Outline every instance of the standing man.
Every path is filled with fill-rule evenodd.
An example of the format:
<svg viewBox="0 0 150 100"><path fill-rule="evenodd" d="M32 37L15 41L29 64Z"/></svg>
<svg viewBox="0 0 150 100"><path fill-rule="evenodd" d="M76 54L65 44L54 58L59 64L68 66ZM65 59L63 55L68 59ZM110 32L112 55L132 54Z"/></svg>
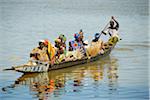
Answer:
<svg viewBox="0 0 150 100"><path fill-rule="evenodd" d="M107 26L107 29L102 31L102 33L106 34L104 35L109 34L111 36L118 34L119 24L117 20L116 22L116 20L112 15L111 20L108 25L110 26Z"/></svg>

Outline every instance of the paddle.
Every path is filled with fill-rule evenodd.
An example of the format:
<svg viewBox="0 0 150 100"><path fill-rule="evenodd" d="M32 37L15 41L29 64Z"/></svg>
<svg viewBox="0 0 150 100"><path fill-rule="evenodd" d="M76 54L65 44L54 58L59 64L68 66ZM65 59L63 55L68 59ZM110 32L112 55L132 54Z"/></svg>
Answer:
<svg viewBox="0 0 150 100"><path fill-rule="evenodd" d="M110 22L112 19L106 24L106 25L102 31L101 30L100 36L103 34L105 34L105 35L107 34L103 31L107 29L110 23ZM100 38L100 37L99 37L99 38Z"/></svg>
<svg viewBox="0 0 150 100"><path fill-rule="evenodd" d="M14 70L16 69L13 67L9 68L3 69L3 71Z"/></svg>

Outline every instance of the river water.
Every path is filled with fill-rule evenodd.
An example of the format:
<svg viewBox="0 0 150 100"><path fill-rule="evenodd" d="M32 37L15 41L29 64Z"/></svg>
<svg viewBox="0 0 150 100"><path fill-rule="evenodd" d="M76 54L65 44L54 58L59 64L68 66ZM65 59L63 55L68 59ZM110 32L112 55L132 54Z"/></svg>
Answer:
<svg viewBox="0 0 150 100"><path fill-rule="evenodd" d="M38 100L99 100L147 100L149 97L148 74L148 55L150 47L148 37L148 0L0 0L0 100L25 100L29 99ZM7 68L12 66L26 63L29 58L29 53L38 43L39 39L49 39L53 43L54 40L61 32L67 36L67 40L73 39L73 33L77 32L81 29L83 29L86 40L90 41L93 37L95 32L99 32L103 29L110 19L113 14L120 24L120 36L122 39L108 57L95 62L69 68L62 69L39 74L23 75L20 73L13 71L3 71L4 68ZM104 35L101 38L105 40L109 37ZM55 84L57 87L53 88Z"/></svg>

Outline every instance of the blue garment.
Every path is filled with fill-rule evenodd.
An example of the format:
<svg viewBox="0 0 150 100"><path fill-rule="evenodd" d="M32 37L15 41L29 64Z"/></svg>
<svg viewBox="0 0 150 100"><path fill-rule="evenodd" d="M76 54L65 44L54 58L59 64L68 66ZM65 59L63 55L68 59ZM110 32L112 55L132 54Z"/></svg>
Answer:
<svg viewBox="0 0 150 100"><path fill-rule="evenodd" d="M73 49L74 50L83 48L83 44L80 42L74 41L70 41L71 45Z"/></svg>
<svg viewBox="0 0 150 100"><path fill-rule="evenodd" d="M79 39L80 35L79 33L75 33L74 36L75 39Z"/></svg>

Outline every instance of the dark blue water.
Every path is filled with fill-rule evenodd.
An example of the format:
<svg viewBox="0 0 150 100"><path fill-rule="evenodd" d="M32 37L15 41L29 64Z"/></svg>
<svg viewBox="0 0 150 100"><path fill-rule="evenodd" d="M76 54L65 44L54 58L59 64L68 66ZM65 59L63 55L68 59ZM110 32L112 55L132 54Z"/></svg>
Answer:
<svg viewBox="0 0 150 100"><path fill-rule="evenodd" d="M77 0L73 1L69 0L22 0L0 0L0 89L0 100L14 100L18 99L23 100L29 99L62 100L128 100L148 100L149 96L148 77L148 72L149 68L148 59L149 48L150 48L148 37L148 16L149 18L148 9L148 0L110 0ZM93 38L95 32L99 32L103 29L110 19L112 15L116 17L120 24L120 28L119 32L122 39L117 45L110 55L111 56L93 63L83 65L55 71L51 71L47 73L32 75L22 76L22 73L11 71L2 71L2 69L10 67L13 65L17 65L26 63L29 58L29 53L37 44L39 40L47 38L53 43L54 39L61 33L65 34L67 37L67 41L73 39L73 33L78 32L82 28L85 34L85 38L89 41ZM51 84L62 85L58 88L52 88L46 91L44 86L51 86ZM107 36L100 37L105 40L109 37ZM35 87L35 84L39 84L39 86ZM55 83L48 83L52 81Z"/></svg>

